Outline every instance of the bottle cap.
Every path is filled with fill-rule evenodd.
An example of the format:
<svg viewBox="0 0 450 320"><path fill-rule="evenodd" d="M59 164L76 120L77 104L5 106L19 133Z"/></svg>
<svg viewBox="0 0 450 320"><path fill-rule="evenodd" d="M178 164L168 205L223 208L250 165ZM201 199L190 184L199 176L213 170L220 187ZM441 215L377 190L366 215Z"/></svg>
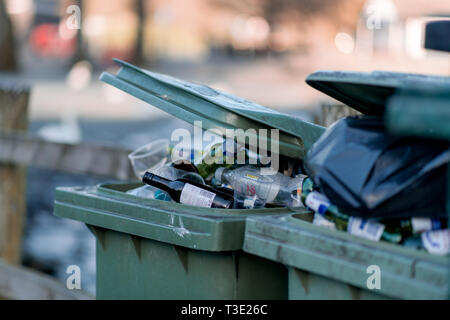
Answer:
<svg viewBox="0 0 450 320"><path fill-rule="evenodd" d="M222 175L224 171L227 168L223 167L219 167L215 172L214 176L218 181L222 182Z"/></svg>
<svg viewBox="0 0 450 320"><path fill-rule="evenodd" d="M149 181L153 179L154 175L154 174L148 171L147 170L143 176L142 181L144 183L146 183L146 181Z"/></svg>

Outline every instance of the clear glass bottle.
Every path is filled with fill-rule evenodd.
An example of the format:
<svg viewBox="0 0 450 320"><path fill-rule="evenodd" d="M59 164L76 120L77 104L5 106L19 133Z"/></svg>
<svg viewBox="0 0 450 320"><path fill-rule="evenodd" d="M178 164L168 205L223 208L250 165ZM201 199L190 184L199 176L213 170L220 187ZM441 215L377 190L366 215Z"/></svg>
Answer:
<svg viewBox="0 0 450 320"><path fill-rule="evenodd" d="M216 170L214 177L217 181L230 184L234 189L249 193L266 193L266 203L277 206L290 206L292 199L291 194L297 190L299 185L301 186L306 176L301 174L293 178L282 174L278 172L273 172L270 175L262 174L261 168L254 166L249 165L232 169L221 167ZM269 168L268 168L264 168L266 173ZM270 178L270 182L266 180Z"/></svg>

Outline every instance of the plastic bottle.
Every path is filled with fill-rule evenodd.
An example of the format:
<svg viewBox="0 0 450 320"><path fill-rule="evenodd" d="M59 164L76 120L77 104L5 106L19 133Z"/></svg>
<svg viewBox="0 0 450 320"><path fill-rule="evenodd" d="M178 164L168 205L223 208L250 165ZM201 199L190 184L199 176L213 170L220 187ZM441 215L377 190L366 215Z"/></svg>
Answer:
<svg viewBox="0 0 450 320"><path fill-rule="evenodd" d="M267 203L277 206L289 206L292 201L291 195L297 191L298 187L302 185L306 176L301 174L294 178L286 176L278 172L268 175L263 175L260 167L246 165L248 166L245 166L233 169L229 169L221 167L216 170L214 177L217 181L230 184L235 190L240 190L245 193L250 194L256 194L261 195L261 198L266 198L266 203Z"/></svg>

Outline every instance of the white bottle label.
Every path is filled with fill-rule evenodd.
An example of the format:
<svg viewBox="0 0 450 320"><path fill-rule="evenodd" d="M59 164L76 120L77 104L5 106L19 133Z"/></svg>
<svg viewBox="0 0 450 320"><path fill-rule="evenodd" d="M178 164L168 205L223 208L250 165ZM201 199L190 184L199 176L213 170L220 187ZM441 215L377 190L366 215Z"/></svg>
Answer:
<svg viewBox="0 0 450 320"><path fill-rule="evenodd" d="M429 231L422 233L421 237L424 246L427 251L432 254L443 255L450 253L450 229L444 229L446 230L441 230Z"/></svg>
<svg viewBox="0 0 450 320"><path fill-rule="evenodd" d="M186 183L181 193L180 198L180 203L196 206L202 207L206 207L210 208L216 195L214 192L211 192L190 184Z"/></svg>
<svg viewBox="0 0 450 320"><path fill-rule="evenodd" d="M319 226L327 228L332 230L336 230L336 226L334 222L327 219L321 214L319 213L315 213L314 215L313 224Z"/></svg>
<svg viewBox="0 0 450 320"><path fill-rule="evenodd" d="M435 230L439 230L442 229L442 225L439 219L433 218L434 219L428 218L412 218L411 221L413 232L414 233L421 233L427 231Z"/></svg>
<svg viewBox="0 0 450 320"><path fill-rule="evenodd" d="M383 224L365 219L358 218L354 217L350 217L348 224L347 231L351 234L360 237L368 239L374 241L379 241L385 228Z"/></svg>
<svg viewBox="0 0 450 320"><path fill-rule="evenodd" d="M248 198L244 199L244 203L243 204L244 208L248 209L252 209L254 207L256 199L256 197L252 198Z"/></svg>
<svg viewBox="0 0 450 320"><path fill-rule="evenodd" d="M323 214L330 205L331 204L329 200L326 196L314 191L310 192L306 198L305 202L307 207L308 207L315 212L319 212L319 213Z"/></svg>
<svg viewBox="0 0 450 320"><path fill-rule="evenodd" d="M413 232L414 233L423 233L421 232L432 230L432 222L430 218L412 218L411 221Z"/></svg>

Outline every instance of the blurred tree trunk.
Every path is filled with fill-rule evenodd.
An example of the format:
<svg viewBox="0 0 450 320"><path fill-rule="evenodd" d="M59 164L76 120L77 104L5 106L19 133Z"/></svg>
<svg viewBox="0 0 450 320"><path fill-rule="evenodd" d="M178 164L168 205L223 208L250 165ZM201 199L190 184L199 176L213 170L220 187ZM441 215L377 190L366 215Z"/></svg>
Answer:
<svg viewBox="0 0 450 320"><path fill-rule="evenodd" d="M76 51L72 59L72 64L74 64L87 58L85 52L83 42L82 28L81 28L80 28L77 33L76 42L77 42ZM79 5L81 15L83 15L83 0L76 0L75 3L78 7ZM81 20L81 27L82 27L83 20L82 22Z"/></svg>
<svg viewBox="0 0 450 320"><path fill-rule="evenodd" d="M9 163L0 163L0 258L11 264L19 264L21 260L22 237L26 218L26 167ZM9 81L5 82L0 82L0 130L4 130L27 131L28 125L28 106L30 94L30 89L19 84Z"/></svg>
<svg viewBox="0 0 450 320"><path fill-rule="evenodd" d="M145 5L145 1L143 0L136 0L136 11L138 18L138 26L136 42L134 53L134 62L137 64L141 64L144 62L145 58L143 52L144 31L145 25L145 20L146 16L145 11L146 10Z"/></svg>
<svg viewBox="0 0 450 320"><path fill-rule="evenodd" d="M15 54L15 45L12 27L12 25L8 15L6 11L5 4L5 0L0 0L0 70L16 70L17 66Z"/></svg>

